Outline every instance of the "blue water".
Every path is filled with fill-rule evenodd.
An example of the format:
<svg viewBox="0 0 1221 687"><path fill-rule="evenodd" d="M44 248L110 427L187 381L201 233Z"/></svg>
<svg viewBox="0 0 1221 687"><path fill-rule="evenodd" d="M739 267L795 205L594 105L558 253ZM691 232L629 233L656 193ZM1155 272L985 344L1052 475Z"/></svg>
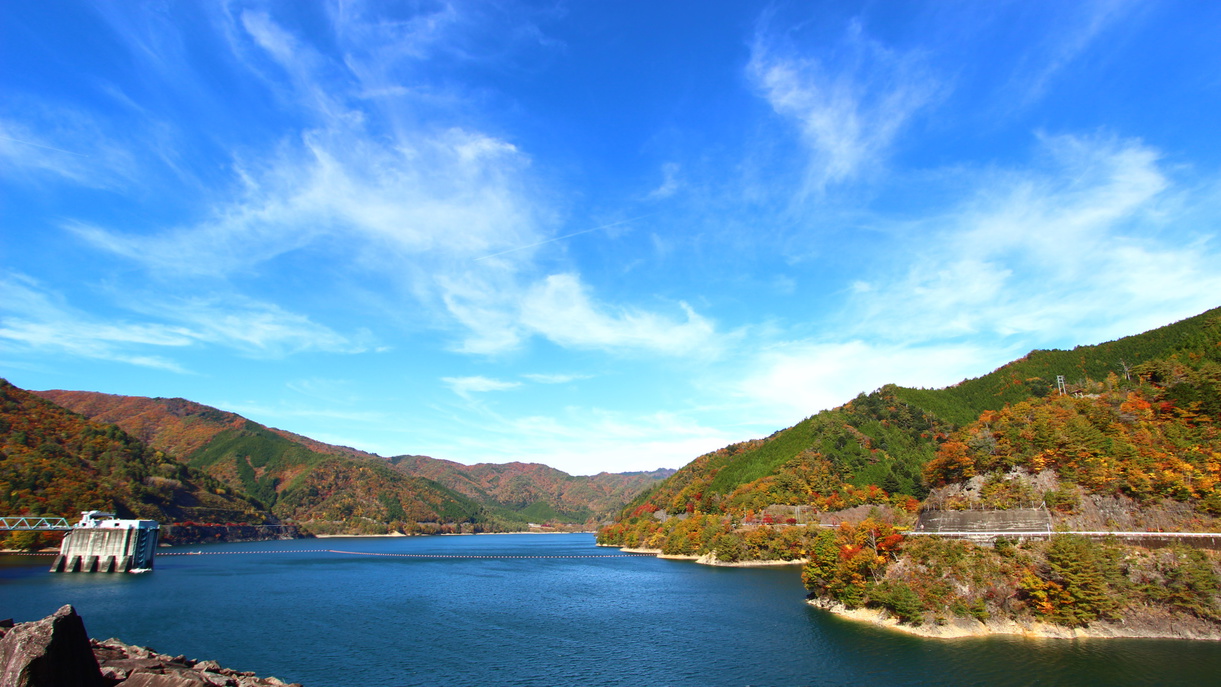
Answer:
<svg viewBox="0 0 1221 687"><path fill-rule="evenodd" d="M1216 684L1221 670L1221 643L1154 640L1031 640L996 638L946 641L915 638L830 616L803 603L804 593L796 568L726 569L646 557L619 557L616 549L596 548L591 535L484 535L476 536L303 540L190 547L207 555L159 556L154 572L142 575L50 574L48 557L0 555L0 615L22 621L44 617L66 602L76 606L92 637L114 637L170 654L180 654L315 687L430 685L1173 685ZM430 558L336 554L318 548L382 554L435 554L461 556L595 556L554 558Z"/></svg>

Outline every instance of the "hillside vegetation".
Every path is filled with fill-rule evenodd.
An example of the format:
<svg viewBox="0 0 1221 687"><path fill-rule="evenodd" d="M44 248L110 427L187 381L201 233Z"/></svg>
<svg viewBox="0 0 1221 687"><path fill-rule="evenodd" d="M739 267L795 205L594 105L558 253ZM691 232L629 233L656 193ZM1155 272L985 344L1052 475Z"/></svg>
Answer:
<svg viewBox="0 0 1221 687"><path fill-rule="evenodd" d="M673 470L616 474L606 473L590 476L574 476L542 464L514 462L502 464L484 463L469 465L423 456L399 456L388 459L392 467L409 475L428 478L480 502L499 509L505 518L526 518L534 522L558 521L580 523L613 515L629 500L644 489L672 474Z"/></svg>
<svg viewBox="0 0 1221 687"><path fill-rule="evenodd" d="M1217 633L1219 563L1215 553L1179 547L1154 551L1067 535L1019 544L1003 541L995 548L902 534L920 508L1048 508L1059 523L1088 521L1098 528L1153 521L1164 529L1221 531L1221 308L1160 329L1108 343L1065 351L1036 351L989 374L945 389L911 389L889 385L763 439L735 444L700 457L628 505L617 522L599 532L600 543L658 550L666 554L713 555L718 561L806 559L805 581L816 599L836 607L879 607L910 624L949 618L1027 618L1076 627L1133 613L1143 618L1191 618ZM821 521L848 521L834 528L808 527ZM1066 377L1065 394L1057 387L1057 374Z"/></svg>
<svg viewBox="0 0 1221 687"><path fill-rule="evenodd" d="M251 499L279 519L305 523L316 532L515 531L531 523L583 523L612 514L639 491L669 472L575 477L543 465L519 463L471 466L419 456L388 458L346 447L329 445L304 436L264 426L239 415L183 399L129 397L82 391L51 390L36 393L96 420L112 422L148 442L154 448L208 474Z"/></svg>
<svg viewBox="0 0 1221 687"><path fill-rule="evenodd" d="M163 452L152 448L114 425L93 422L0 379L0 515L45 515L65 517L74 522L82 510L101 509L127 517L148 518L163 521L187 521L262 523L267 517L259 505L203 472L180 463ZM30 547L53 536L13 532L2 547Z"/></svg>
<svg viewBox="0 0 1221 687"><path fill-rule="evenodd" d="M988 411L945 441L925 470L927 482L959 490L938 507L1005 509L1040 502L1051 508L1059 520L1069 520L1091 500L1107 499L1138 513L1146 508L1178 513L1168 528L1192 531L1221 531L1221 409L1212 405L1221 393L1221 365L1207 357L1175 354L1169 359L1151 361L1135 368L1136 381L1122 384L1114 375L1093 394L1028 399L996 411ZM1187 615L1221 633L1221 563L1215 553L1181 546L1152 550L1065 534L1043 541L999 541L994 548L930 537L904 538L887 524L869 521L818 532L809 540L805 582L819 599L852 608L866 606L885 609L911 625L950 617L1023 618L1078 628L1098 621L1166 618ZM1052 476L1056 488L1040 492L1035 485ZM977 489L957 489L973 482Z"/></svg>

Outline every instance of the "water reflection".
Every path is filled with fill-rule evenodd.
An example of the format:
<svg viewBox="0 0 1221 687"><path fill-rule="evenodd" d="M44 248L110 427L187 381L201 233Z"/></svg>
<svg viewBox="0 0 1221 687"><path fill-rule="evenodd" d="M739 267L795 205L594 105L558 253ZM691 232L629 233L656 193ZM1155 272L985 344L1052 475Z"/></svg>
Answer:
<svg viewBox="0 0 1221 687"><path fill-rule="evenodd" d="M152 575L51 575L45 562L0 555L0 614L22 620L45 616L64 603L76 604L94 637L116 636L126 641L320 687L335 685L486 685L593 684L602 685L1082 685L1209 684L1221 666L1221 647L1216 643L1130 640L922 639L840 619L806 605L797 569L722 569L648 558L436 559L348 556L315 550L325 548L378 553L552 556L614 554L615 550L594 548L588 535L500 535L496 536L329 540L216 545L207 550L232 554L160 558Z"/></svg>

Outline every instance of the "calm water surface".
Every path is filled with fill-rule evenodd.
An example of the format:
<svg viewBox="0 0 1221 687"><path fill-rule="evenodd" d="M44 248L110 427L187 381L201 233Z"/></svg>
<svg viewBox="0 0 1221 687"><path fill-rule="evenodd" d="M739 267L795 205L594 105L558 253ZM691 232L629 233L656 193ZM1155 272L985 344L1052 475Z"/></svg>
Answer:
<svg viewBox="0 0 1221 687"><path fill-rule="evenodd" d="M76 606L92 637L114 637L170 654L181 654L316 687L427 685L1173 685L1221 684L1221 643L1150 640L1029 640L998 638L945 641L914 638L843 620L806 606L797 568L725 569L645 557L616 557L617 549L594 548L592 535L482 535L461 537L333 539L227 544L188 548L208 555L158 557L154 573L141 575L49 574L50 557L0 555L0 616L23 621L44 617L66 602ZM317 549L389 554L438 554L460 556L597 556L580 558L427 558L345 555Z"/></svg>

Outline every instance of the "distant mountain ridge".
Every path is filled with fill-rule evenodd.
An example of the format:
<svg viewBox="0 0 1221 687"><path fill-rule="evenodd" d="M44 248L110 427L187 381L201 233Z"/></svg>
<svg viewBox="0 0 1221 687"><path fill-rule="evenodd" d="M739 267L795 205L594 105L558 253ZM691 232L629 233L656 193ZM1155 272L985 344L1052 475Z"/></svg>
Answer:
<svg viewBox="0 0 1221 687"><path fill-rule="evenodd" d="M390 464L405 473L429 478L481 502L490 503L530 516L532 520L573 519L580 521L613 513L638 493L656 482L674 473L672 469L661 469L651 472L614 474L605 472L591 476L574 476L543 464L514 462L501 464L483 463L469 465L423 456L397 456L389 459Z"/></svg>
<svg viewBox="0 0 1221 687"><path fill-rule="evenodd" d="M179 398L144 398L85 391L48 390L34 393L92 419L116 424L155 447L258 499L279 517L301 520L358 518L384 524L412 520L469 522L501 529L519 528L529 522L580 523L609 516L639 492L674 471L574 476L544 465L523 463L466 465L424 456L401 456L390 458L348 447L336 446L283 430L263 426L234 413ZM365 474L382 484L381 491L368 492L371 486L361 483Z"/></svg>

